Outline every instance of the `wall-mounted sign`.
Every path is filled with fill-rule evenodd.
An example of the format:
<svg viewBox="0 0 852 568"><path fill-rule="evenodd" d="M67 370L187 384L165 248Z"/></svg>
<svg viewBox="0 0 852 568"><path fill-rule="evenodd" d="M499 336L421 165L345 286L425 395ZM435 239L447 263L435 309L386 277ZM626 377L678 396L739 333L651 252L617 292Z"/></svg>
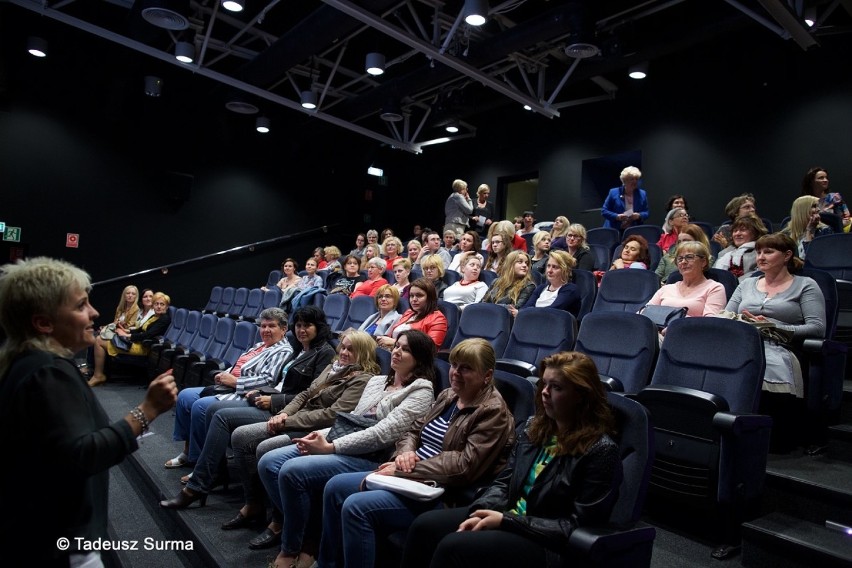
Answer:
<svg viewBox="0 0 852 568"><path fill-rule="evenodd" d="M20 242L21 232L21 227L14 227L6 226L3 235L3 240L6 241L16 242Z"/></svg>
<svg viewBox="0 0 852 568"><path fill-rule="evenodd" d="M78 248L79 244L79 235L72 233L66 233L66 248Z"/></svg>
<svg viewBox="0 0 852 568"><path fill-rule="evenodd" d="M6 223L1 221L0 222L0 233L6 232L5 231Z"/></svg>

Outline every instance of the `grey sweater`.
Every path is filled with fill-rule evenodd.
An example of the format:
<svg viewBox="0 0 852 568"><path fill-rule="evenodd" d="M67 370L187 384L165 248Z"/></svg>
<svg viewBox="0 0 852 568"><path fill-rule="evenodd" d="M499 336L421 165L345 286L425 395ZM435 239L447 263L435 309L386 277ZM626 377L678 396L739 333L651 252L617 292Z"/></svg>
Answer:
<svg viewBox="0 0 852 568"><path fill-rule="evenodd" d="M794 280L788 289L770 298L757 289L757 283L764 277L745 278L734 292L725 309L738 313L746 310L755 315L763 315L782 329L793 331L795 339L812 338L823 338L825 334L825 301L822 293L815 281L808 277L794 276Z"/></svg>

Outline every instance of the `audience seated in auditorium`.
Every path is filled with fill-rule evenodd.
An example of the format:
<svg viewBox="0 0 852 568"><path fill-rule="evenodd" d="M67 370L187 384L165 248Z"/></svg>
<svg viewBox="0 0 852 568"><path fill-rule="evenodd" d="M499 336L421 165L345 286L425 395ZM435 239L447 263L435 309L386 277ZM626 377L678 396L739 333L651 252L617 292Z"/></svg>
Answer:
<svg viewBox="0 0 852 568"><path fill-rule="evenodd" d="M457 246L458 252L454 255L450 264L447 270L453 270L461 274L461 269L460 262L466 252L475 253L481 263L485 261L479 252L481 249L480 238L477 231L469 230L460 236Z"/></svg>
<svg viewBox="0 0 852 568"><path fill-rule="evenodd" d="M381 248L378 244L370 243L365 247L365 251L363 255L360 260L360 270L366 270L368 261L373 258L382 258Z"/></svg>
<svg viewBox="0 0 852 568"><path fill-rule="evenodd" d="M287 326L287 313L279 308L266 308L260 315L260 341L244 352L230 368L215 375L214 380L218 394L205 395L204 387L183 388L179 394L175 412L173 440L184 442L184 447L180 454L164 463L166 468L176 468L196 464L205 444L212 418L219 410L229 407L245 407L248 393L264 387L273 387L279 380L284 365L291 359L294 350L286 338ZM294 394L294 390L305 384L306 380L300 380L288 392ZM208 482L213 481L205 475L204 480ZM218 459L213 465L218 465Z"/></svg>
<svg viewBox="0 0 852 568"><path fill-rule="evenodd" d="M733 222L737 219L743 216L753 216L757 217L755 197L750 193L744 193L731 199L725 206L725 214L730 221L719 227L713 236L713 240L718 243L724 249L732 245L732 238Z"/></svg>
<svg viewBox="0 0 852 568"><path fill-rule="evenodd" d="M417 421L397 443L393 458L380 466L377 474L434 481L447 489L440 499L427 502L414 501L384 490L361 491L366 472L336 474L326 485L323 502L323 525L319 561L320 566L336 565L339 557L345 559L345 566L375 566L377 541L396 531L407 529L418 515L426 511L467 504L469 499L466 494L481 484L489 483L505 466L514 438L514 420L504 400L493 384L496 357L492 346L484 339L471 337L454 346L449 356L451 387L441 392L429 412Z"/></svg>
<svg viewBox="0 0 852 568"><path fill-rule="evenodd" d="M662 256L656 268L655 272L663 283L665 283L670 274L678 270L676 262L676 257L677 245L670 247L669 251ZM677 242L679 243L689 241L698 241L703 243L709 252L710 244L706 234L700 226L692 224L688 224L679 232ZM711 267L715 260L711 255L708 260Z"/></svg>
<svg viewBox="0 0 852 568"><path fill-rule="evenodd" d="M675 263L682 276L682 280L662 286L647 304L677 307L687 307L687 317L694 317L715 316L724 308L727 301L724 286L717 281L707 278L706 273L710 266L709 262L710 254L708 248L701 242L697 240L683 241L675 247ZM660 332L665 335L665 328Z"/></svg>
<svg viewBox="0 0 852 568"><path fill-rule="evenodd" d="M456 243L458 237L453 229L445 229L443 235L443 248L447 251L452 255L455 250L456 252Z"/></svg>
<svg viewBox="0 0 852 568"><path fill-rule="evenodd" d="M813 239L823 235L832 234L834 230L820 220L820 203L818 198L811 195L804 195L795 199L791 207L789 224L781 231L785 234L790 236L797 245L797 256L804 261L807 249Z"/></svg>
<svg viewBox="0 0 852 568"><path fill-rule="evenodd" d="M820 212L830 212L840 217L845 232L849 232L852 221L848 207L840 193L829 192L829 180L827 172L824 168L818 167L814 167L809 169L802 181L802 191L801 195L812 195L819 199Z"/></svg>
<svg viewBox="0 0 852 568"><path fill-rule="evenodd" d="M776 233L760 237L756 242L757 267L764 275L742 280L725 309L757 322L772 322L778 328L792 333L795 341L811 338L823 338L825 334L825 299L818 284L810 278L792 274L802 266L802 261L796 257L797 245L788 235ZM762 413L773 416L772 447L774 451L785 452L804 442L801 435L807 432L808 425L803 423L804 380L802 367L789 343L764 337L766 368L760 404Z"/></svg>
<svg viewBox="0 0 852 568"><path fill-rule="evenodd" d="M424 246L417 259L417 264L422 265L425 260L434 256L438 256L442 262L442 267L450 266L451 260L451 256L449 252L441 246L442 242L441 235L437 232L432 230L424 231L425 242Z"/></svg>
<svg viewBox="0 0 852 568"><path fill-rule="evenodd" d="M313 257L317 262L318 269L326 269L327 263L325 256L325 247L320 246L315 248L312 254Z"/></svg>
<svg viewBox="0 0 852 568"><path fill-rule="evenodd" d="M509 566L569 566L576 560L567 550L572 531L580 527L605 527L616 504L623 475L618 446L611 436L615 435L615 421L595 364L588 356L575 352L563 352L547 357L541 362L534 415L526 423L515 444L509 464L492 484L469 505L452 508L433 508L415 518L408 534L401 564L407 568L449 567L458 568Z"/></svg>
<svg viewBox="0 0 852 568"><path fill-rule="evenodd" d="M368 380L380 371L375 356L375 343L367 333L359 331L350 331L341 335L337 354L333 361L325 367L307 389L300 393L283 409L266 422L240 426L233 431L231 438L235 459L239 467L241 482L254 486L245 503L233 520L237 524L241 524L242 518L251 518L263 510L262 502L257 499L263 492L258 475L257 460L270 450L290 445L293 438L304 436L314 430L329 427L333 424L338 413L352 412L359 400ZM258 549L274 546L280 541L282 518L277 510L273 509L272 520L262 533L249 541L249 548Z"/></svg>
<svg viewBox="0 0 852 568"><path fill-rule="evenodd" d="M326 264L323 268L329 272L338 272L341 270L339 258L343 255L337 246L331 245L324 247L323 251Z"/></svg>
<svg viewBox="0 0 852 568"><path fill-rule="evenodd" d="M551 240L550 249L565 250L568 248L567 237L571 225L567 217L559 215L555 218L550 233Z"/></svg>
<svg viewBox="0 0 852 568"><path fill-rule="evenodd" d="M365 280L365 276L360 273L361 260L357 257L353 255L347 255L343 261L343 270L341 274L337 275L330 275L326 285L329 294L335 294L340 293L349 296L352 292L357 284Z"/></svg>
<svg viewBox="0 0 852 568"><path fill-rule="evenodd" d="M488 255L485 264L485 269L490 270L497 273L511 250L506 243L507 236L502 231L493 230L489 240ZM498 225L492 225L493 228Z"/></svg>
<svg viewBox="0 0 852 568"><path fill-rule="evenodd" d="M317 264L315 259L312 257L305 261L305 268L306 274L300 277L300 280L296 287L302 290L312 287L323 287L323 279L317 273Z"/></svg>
<svg viewBox="0 0 852 568"><path fill-rule="evenodd" d="M676 244L678 235L685 227L689 222L689 215L685 209L676 207L668 211L661 231L663 231L657 244L665 254L672 246Z"/></svg>
<svg viewBox="0 0 852 568"><path fill-rule="evenodd" d="M407 257L412 265L416 264L422 251L422 242L418 239L411 239L407 244L406 251L407 249Z"/></svg>
<svg viewBox="0 0 852 568"><path fill-rule="evenodd" d="M386 262L386 270L393 270L393 264L397 259L401 258L401 255L403 248L402 242L395 236L391 235L385 239L382 244L382 248L384 252L384 258Z"/></svg>
<svg viewBox="0 0 852 568"><path fill-rule="evenodd" d="M435 288L438 299L442 299L444 290L447 288L448 284L444 281L445 267L441 257L437 255L431 255L421 260L421 268L423 277L431 281Z"/></svg>
<svg viewBox="0 0 852 568"><path fill-rule="evenodd" d="M528 210L524 211L521 217L522 221L522 226L517 232L517 234L523 237L525 235L534 235L540 231L535 227L535 219L533 211Z"/></svg>
<svg viewBox="0 0 852 568"><path fill-rule="evenodd" d="M684 209L688 214L689 212L688 204L686 199L684 195L679 194L675 194L670 197L667 202L665 208L665 213L668 214L668 212L675 208L679 208Z"/></svg>
<svg viewBox="0 0 852 568"><path fill-rule="evenodd" d="M517 315L518 308L524 305L537 286L530 276L530 258L524 251L512 251L507 257L498 273L498 277L493 281L483 300L485 302L504 305L513 317Z"/></svg>
<svg viewBox="0 0 852 568"><path fill-rule="evenodd" d="M430 409L437 391L434 364L435 345L428 336L416 329L400 333L393 350L390 374L374 376L368 382L352 414L369 419L371 423L362 430L330 439L329 430L334 431L334 427L313 432L304 437L294 439L294 445L269 451L260 458L258 465L259 474L270 500L284 520L279 553L274 565L288 567L297 561L303 566L311 566L318 551L323 490L327 482L336 474L354 472L368 472L376 469L391 456L395 442Z"/></svg>
<svg viewBox="0 0 852 568"><path fill-rule="evenodd" d="M361 295L370 296L374 296L379 287L388 284L387 280L383 276L386 269L386 265L384 259L380 258L371 258L367 263L367 279L356 284L350 296L354 298Z"/></svg>
<svg viewBox="0 0 852 568"><path fill-rule="evenodd" d="M356 237L355 243L355 247L348 254L358 257L359 259L364 255L366 243L366 235L363 233L359 233Z"/></svg>
<svg viewBox="0 0 852 568"><path fill-rule="evenodd" d="M466 252L460 253L455 257L462 257L461 275L461 279L446 288L443 293L443 300L455 304L461 309L470 304L482 301L488 289L488 285L478 279L481 271L481 257L476 252Z"/></svg>
<svg viewBox="0 0 852 568"><path fill-rule="evenodd" d="M577 317L581 306L581 298L579 290L576 285L572 283L572 269L576 263L575 259L567 252L559 250L551 251L546 264L545 273L546 282L537 286L526 302L522 305L521 310L536 307L549 307L568 311Z"/></svg>
<svg viewBox="0 0 852 568"><path fill-rule="evenodd" d="M286 258L281 265L282 276L275 285L282 291L282 303L288 301L299 289L300 278L298 274L298 263L292 258ZM265 285L260 288L266 292L268 289ZM316 262L316 253L312 257Z"/></svg>
<svg viewBox="0 0 852 568"><path fill-rule="evenodd" d="M595 258L586 241L587 237L586 230L582 224L575 223L568 226L568 230L565 236L567 247L566 251L573 256L576 262L575 268L590 271L594 271L595 265ZM553 248L552 242L550 247Z"/></svg>
<svg viewBox="0 0 852 568"><path fill-rule="evenodd" d="M551 240L550 233L543 231L539 231L533 235L533 253L530 259L531 265L531 269L543 274L547 263L548 255L551 249Z"/></svg>
<svg viewBox="0 0 852 568"><path fill-rule="evenodd" d="M149 347L143 343L147 340L153 340L163 335L169 327L171 320L168 309L171 301L169 296L161 292L153 294L153 307L155 315L146 320L139 328L128 330L121 327L116 327L114 336L122 338L131 342L129 349L122 349L116 346L112 340L108 342L99 338L93 348L94 367L93 374L87 383L93 387L103 384L107 379L104 370L107 356L114 357L121 355L144 356L148 355Z"/></svg>
<svg viewBox="0 0 852 568"><path fill-rule="evenodd" d="M372 244L379 245L380 242L379 237L379 233L375 229L371 229L366 232L367 240L367 244Z"/></svg>
<svg viewBox="0 0 852 568"><path fill-rule="evenodd" d="M622 243L622 249L619 258L615 259L610 267L610 270L630 268L631 269L648 269L650 264L650 256L648 244L646 239L640 235L629 235Z"/></svg>
<svg viewBox="0 0 852 568"><path fill-rule="evenodd" d="M397 310L399 304L400 296L399 290L391 284L385 284L376 290L375 301L377 312L369 316L360 326L359 330L364 331L373 337L378 337L386 335L392 326L400 319L401 315Z"/></svg>
<svg viewBox="0 0 852 568"><path fill-rule="evenodd" d="M377 338L378 345L388 350L392 349L399 333L408 329L416 329L428 334L438 348L442 345L447 332L447 320L443 313L438 309L438 298L433 282L425 277L414 280L409 290L409 308L389 331L387 335Z"/></svg>
<svg viewBox="0 0 852 568"><path fill-rule="evenodd" d="M731 245L720 251L714 267L732 272L742 282L751 273L757 269L757 254L755 250L755 241L760 237L766 235L768 231L760 219L753 215L746 215L738 218L731 224Z"/></svg>

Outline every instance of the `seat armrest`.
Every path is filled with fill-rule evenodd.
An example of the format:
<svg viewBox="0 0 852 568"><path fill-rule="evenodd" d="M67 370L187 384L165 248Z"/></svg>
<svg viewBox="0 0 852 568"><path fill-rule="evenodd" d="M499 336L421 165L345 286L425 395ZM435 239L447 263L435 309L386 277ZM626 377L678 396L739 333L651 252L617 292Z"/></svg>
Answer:
<svg viewBox="0 0 852 568"><path fill-rule="evenodd" d="M805 339L802 343L802 350L808 354L821 354L826 355L847 353L848 349L847 345L837 341L825 339L812 339Z"/></svg>
<svg viewBox="0 0 852 568"><path fill-rule="evenodd" d="M624 392L624 387L620 380L616 379L616 378L600 374L599 373L599 377L605 388L610 392L617 392L621 393Z"/></svg>
<svg viewBox="0 0 852 568"><path fill-rule="evenodd" d="M532 376L537 374L537 368L532 364L525 361L514 359L498 359L496 362L496 368L505 371L510 372L523 377L528 376Z"/></svg>
<svg viewBox="0 0 852 568"><path fill-rule="evenodd" d="M449 357L450 351L449 349L439 349L436 353L436 357L445 361L449 361Z"/></svg>
<svg viewBox="0 0 852 568"><path fill-rule="evenodd" d="M772 418L766 415L752 414L742 414L726 412L717 412L713 418L713 426L722 433L738 436L750 432L754 432L763 429L770 429L772 426Z"/></svg>
<svg viewBox="0 0 852 568"><path fill-rule="evenodd" d="M596 565L610 565L613 556L620 556L619 552L626 552L643 544L647 544L647 557L650 562L651 548L656 535L656 529L651 526L640 526L622 530L606 527L580 527L571 532L569 539L569 549L582 552L587 558L594 560ZM628 565L623 563L614 563L618 565ZM631 566L637 566L641 564L631 564Z"/></svg>

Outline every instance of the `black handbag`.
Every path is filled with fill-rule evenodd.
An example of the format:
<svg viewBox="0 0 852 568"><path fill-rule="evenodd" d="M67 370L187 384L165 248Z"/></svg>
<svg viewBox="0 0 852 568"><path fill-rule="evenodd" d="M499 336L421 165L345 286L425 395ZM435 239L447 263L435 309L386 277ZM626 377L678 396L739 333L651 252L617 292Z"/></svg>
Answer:
<svg viewBox="0 0 852 568"><path fill-rule="evenodd" d="M665 328L674 321L686 317L687 311L687 307L677 307L657 305L646 305L640 313L653 321L659 329Z"/></svg>
<svg viewBox="0 0 852 568"><path fill-rule="evenodd" d="M225 385L219 384L205 386L200 393L200 397L204 397L217 395L222 394L230 394L236 392L236 388Z"/></svg>
<svg viewBox="0 0 852 568"><path fill-rule="evenodd" d="M344 412L339 412L334 423L326 436L326 440L330 442L347 435L365 430L378 423L377 419ZM382 463L388 459L391 453L391 448L385 448L364 454L358 454L359 457L373 461L378 463Z"/></svg>

